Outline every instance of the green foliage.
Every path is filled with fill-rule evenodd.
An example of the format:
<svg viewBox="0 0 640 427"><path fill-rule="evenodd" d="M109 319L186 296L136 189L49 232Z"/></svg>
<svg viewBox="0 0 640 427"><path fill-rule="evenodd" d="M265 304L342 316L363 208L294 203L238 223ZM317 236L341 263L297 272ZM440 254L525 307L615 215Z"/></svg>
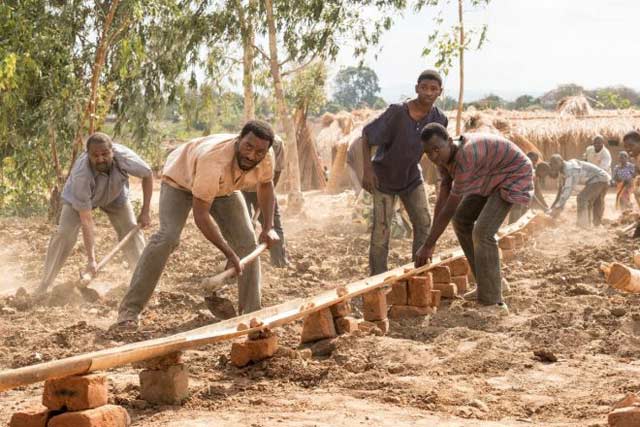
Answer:
<svg viewBox="0 0 640 427"><path fill-rule="evenodd" d="M317 62L307 67L303 70L295 75L288 86L287 96L290 105L297 109L302 110L308 114L315 114L319 113L326 103L325 89L327 77L327 72L325 64L321 62Z"/></svg>
<svg viewBox="0 0 640 427"><path fill-rule="evenodd" d="M490 94L481 99L474 102L467 104L473 106L478 109L482 110L487 109L491 109L504 108L507 106L507 102L502 98L494 94Z"/></svg>
<svg viewBox="0 0 640 427"><path fill-rule="evenodd" d="M339 105L348 110L364 107L373 107L378 101L380 90L379 82L377 74L370 68L365 66L355 67L351 66L340 70L335 77L335 90L333 96L333 100Z"/></svg>
<svg viewBox="0 0 640 427"><path fill-rule="evenodd" d="M441 97L436 101L436 105L440 108L447 111L454 110L456 109L458 105L458 101L454 98L450 96L444 96L446 97Z"/></svg>
<svg viewBox="0 0 640 427"><path fill-rule="evenodd" d="M515 99L514 103L512 104L512 108L516 110L525 110L529 109L535 105L537 105L539 101L538 99L530 95L522 95Z"/></svg>

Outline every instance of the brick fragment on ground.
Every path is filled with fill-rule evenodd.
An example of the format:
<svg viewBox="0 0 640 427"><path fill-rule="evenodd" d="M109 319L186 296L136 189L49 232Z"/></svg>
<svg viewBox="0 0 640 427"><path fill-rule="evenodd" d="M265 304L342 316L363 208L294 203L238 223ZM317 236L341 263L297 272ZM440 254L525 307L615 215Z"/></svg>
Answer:
<svg viewBox="0 0 640 427"><path fill-rule="evenodd" d="M470 271L470 267L467 258L458 258L448 263L448 268L449 266L451 276L462 276L467 275Z"/></svg>
<svg viewBox="0 0 640 427"><path fill-rule="evenodd" d="M183 364L178 364L162 370L145 370L139 373L140 385L140 395L142 399L148 402L156 404L180 404L189 396L188 385L189 379L187 367Z"/></svg>
<svg viewBox="0 0 640 427"><path fill-rule="evenodd" d="M411 305L421 307L427 307L431 305L431 290L433 289L432 284L432 275L430 273L424 276L416 277L411 278L408 283L408 301L407 305Z"/></svg>
<svg viewBox="0 0 640 427"><path fill-rule="evenodd" d="M389 318L396 319L401 319L410 318L421 317L429 315L433 313L433 307L423 307L395 305L396 306L392 306L389 312Z"/></svg>
<svg viewBox="0 0 640 427"><path fill-rule="evenodd" d="M230 358L232 363L237 367L241 367L245 366L251 362L258 362L273 356L278 349L278 344L277 335L271 334L263 338L241 342L233 343L232 346Z"/></svg>
<svg viewBox="0 0 640 427"><path fill-rule="evenodd" d="M97 374L91 374L93 375L73 376L45 381L42 403L48 408L52 410L60 410L65 409L69 411L77 411L99 407L106 404L108 400L108 383L105 375Z"/></svg>
<svg viewBox="0 0 640 427"><path fill-rule="evenodd" d="M464 294L467 290L469 286L468 285L468 278L465 274L461 276L452 276L451 281L453 283L456 285L458 294L460 295Z"/></svg>
<svg viewBox="0 0 640 427"><path fill-rule="evenodd" d="M41 405L34 405L20 410L14 413L9 423L9 427L46 427L48 421L53 414L49 409Z"/></svg>
<svg viewBox="0 0 640 427"><path fill-rule="evenodd" d="M506 250L514 249L516 246L516 239L512 236L508 235L510 236L504 236L499 240L498 245L500 249L508 249Z"/></svg>
<svg viewBox="0 0 640 427"><path fill-rule="evenodd" d="M613 405L613 409L617 409L627 407L640 405L640 398L634 393L629 393L621 400L617 402Z"/></svg>
<svg viewBox="0 0 640 427"><path fill-rule="evenodd" d="M335 328L333 317L330 309L327 308L310 314L304 318L301 340L302 343L317 341L323 339L336 337L337 334Z"/></svg>
<svg viewBox="0 0 640 427"><path fill-rule="evenodd" d="M407 291L408 284L405 280L392 284L391 291L387 295L387 305L407 305L408 301L408 289Z"/></svg>
<svg viewBox="0 0 640 427"><path fill-rule="evenodd" d="M385 292L381 289L376 289L363 295L363 316L365 320L370 321L385 320L387 316L388 307Z"/></svg>
<svg viewBox="0 0 640 427"><path fill-rule="evenodd" d="M330 307L332 315L334 318L338 318L347 316L352 313L350 312L352 311L351 307L350 300L348 300L335 304Z"/></svg>
<svg viewBox="0 0 640 427"><path fill-rule="evenodd" d="M437 266L429 270L432 275L432 283L449 283L451 280L451 273L449 267L445 266Z"/></svg>
<svg viewBox="0 0 640 427"><path fill-rule="evenodd" d="M346 317L336 318L335 321L335 326L337 334L350 334L357 330L359 321L353 317L347 316Z"/></svg>
<svg viewBox="0 0 640 427"><path fill-rule="evenodd" d="M629 407L616 409L608 415L608 421L609 427L636 427L640 426L640 407L636 406L631 406Z"/></svg>
<svg viewBox="0 0 640 427"><path fill-rule="evenodd" d="M440 290L441 294L441 298L447 298L451 299L456 297L458 293L457 286L453 283L433 283L433 289Z"/></svg>
<svg viewBox="0 0 640 427"><path fill-rule="evenodd" d="M53 417L49 422L48 427L127 427L131 425L131 421L128 413L123 407L114 405L106 405L98 408L75 412L67 412Z"/></svg>

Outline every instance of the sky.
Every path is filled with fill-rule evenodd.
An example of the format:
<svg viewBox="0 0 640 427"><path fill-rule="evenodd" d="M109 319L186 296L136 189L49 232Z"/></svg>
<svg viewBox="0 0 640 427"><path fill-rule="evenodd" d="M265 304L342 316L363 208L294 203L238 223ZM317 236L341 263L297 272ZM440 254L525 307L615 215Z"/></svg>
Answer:
<svg viewBox="0 0 640 427"><path fill-rule="evenodd" d="M467 52L465 58L465 99L471 101L492 93L509 100L523 94L538 96L560 84L576 83L588 88L622 85L640 89L640 32L637 28L640 15L640 0L492 0L489 5L479 10L470 10L465 13L465 26L478 27L486 23L488 27L488 40L481 50ZM432 31L434 11L423 11L419 13L409 12L395 21L393 28L383 36L377 59L371 52L365 59L365 64L375 70L379 77L383 98L389 102L396 102L404 96L411 96L417 75L424 69L433 67L433 59L421 57L428 34ZM445 95L458 97L458 68L454 67L445 79ZM343 49L331 69L334 74L342 66L356 65L350 49ZM447 9L445 25L452 25L457 15L455 0Z"/></svg>

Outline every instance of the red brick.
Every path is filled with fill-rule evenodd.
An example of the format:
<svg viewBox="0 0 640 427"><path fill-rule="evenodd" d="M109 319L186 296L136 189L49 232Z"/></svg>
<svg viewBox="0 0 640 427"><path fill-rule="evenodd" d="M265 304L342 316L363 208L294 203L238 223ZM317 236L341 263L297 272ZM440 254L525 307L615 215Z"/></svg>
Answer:
<svg viewBox="0 0 640 427"><path fill-rule="evenodd" d="M500 249L514 249L516 246L516 241L514 237L509 235L510 236L504 236L500 239L498 244Z"/></svg>
<svg viewBox="0 0 640 427"><path fill-rule="evenodd" d="M341 335L344 334L348 334L352 333L358 329L358 325L359 321L352 317L348 317L335 318L335 324L336 332Z"/></svg>
<svg viewBox="0 0 640 427"><path fill-rule="evenodd" d="M441 291L441 297L443 298L447 298L451 299L456 297L457 293L458 293L456 284L454 283L434 283L433 288Z"/></svg>
<svg viewBox="0 0 640 427"><path fill-rule="evenodd" d="M43 404L51 410L58 410L65 409L69 411L79 411L98 407L106 404L108 400L108 387L106 375L95 375L74 376L57 379L49 380L45 382L43 397Z"/></svg>
<svg viewBox="0 0 640 427"><path fill-rule="evenodd" d="M468 287L468 279L466 275L461 275L463 276L452 276L451 281L456 285L458 294L461 295L465 293L467 291Z"/></svg>
<svg viewBox="0 0 640 427"><path fill-rule="evenodd" d="M373 322L382 333L383 334L387 334L389 330L389 320L387 319L383 319L385 320L375 321Z"/></svg>
<svg viewBox="0 0 640 427"><path fill-rule="evenodd" d="M451 281L451 275L449 267L445 266L437 266L432 269L428 271L432 274L432 283L447 283Z"/></svg>
<svg viewBox="0 0 640 427"><path fill-rule="evenodd" d="M633 407L628 407L617 409L610 413L609 412L608 419L609 427L640 427L640 407L632 406Z"/></svg>
<svg viewBox="0 0 640 427"><path fill-rule="evenodd" d="M123 407L112 405L106 405L98 408L86 410L78 412L69 412L53 417L49 422L48 427L126 427L130 426L131 422L130 418L127 412Z"/></svg>
<svg viewBox="0 0 640 427"><path fill-rule="evenodd" d="M272 334L264 338L255 340L249 340L239 343L233 343L231 351L231 361L235 366L240 367L246 366L250 362L257 362L273 356L278 349L278 344L277 335Z"/></svg>
<svg viewBox="0 0 640 427"><path fill-rule="evenodd" d="M147 360L133 363L133 368L157 370L165 369L171 366L183 363L182 358L182 352L174 352L163 356L162 356Z"/></svg>
<svg viewBox="0 0 640 427"><path fill-rule="evenodd" d="M147 370L140 372L139 376L140 382L140 398L154 404L179 404L188 397L188 384L189 378L187 368L182 364L178 364L162 370Z"/></svg>
<svg viewBox="0 0 640 427"><path fill-rule="evenodd" d="M517 249L524 247L526 243L526 236L524 233L518 232L511 235L514 237L515 241L515 245Z"/></svg>
<svg viewBox="0 0 640 427"><path fill-rule="evenodd" d="M376 289L363 295L363 316L366 321L375 321L387 319L387 312L388 310L386 296L382 289Z"/></svg>
<svg viewBox="0 0 640 427"><path fill-rule="evenodd" d="M345 301L335 304L334 305L330 307L333 318L336 318L348 316L352 311L351 307L350 300L345 300Z"/></svg>
<svg viewBox="0 0 640 427"><path fill-rule="evenodd" d="M48 421L51 416L51 412L46 407L39 405L34 405L34 406L21 410L13 414L8 427L46 427Z"/></svg>
<svg viewBox="0 0 640 427"><path fill-rule="evenodd" d="M407 287L408 285L406 281L401 281L393 284L391 290L387 295L387 305L407 305L408 301L408 292Z"/></svg>
<svg viewBox="0 0 640 427"><path fill-rule="evenodd" d="M617 402L613 405L613 409L617 409L636 405L640 405L640 399L637 395L633 393L629 393L621 400Z"/></svg>
<svg viewBox="0 0 640 427"><path fill-rule="evenodd" d="M431 305L432 277L430 273L425 276L419 277L414 277L409 280L408 287L408 305L423 307L427 307Z"/></svg>
<svg viewBox="0 0 640 427"><path fill-rule="evenodd" d="M514 258L515 260L515 251L512 249L502 249L501 251L501 255L500 259L504 262L506 263L511 262Z"/></svg>
<svg viewBox="0 0 640 427"><path fill-rule="evenodd" d="M304 318L301 340L302 343L317 341L322 339L333 338L337 336L337 335L331 310L327 308L313 313Z"/></svg>
<svg viewBox="0 0 640 427"><path fill-rule="evenodd" d="M436 289L435 289L431 291L431 295L432 307L436 308L440 306L442 294L440 290Z"/></svg>
<svg viewBox="0 0 640 427"><path fill-rule="evenodd" d="M470 270L469 264L466 258L458 258L448 263L448 268L449 266L451 276L463 276L468 274Z"/></svg>
<svg viewBox="0 0 640 427"><path fill-rule="evenodd" d="M429 315L433 313L433 308L429 307L423 307L395 305L396 306L392 306L389 312L389 317L393 319L401 319L410 318L421 317Z"/></svg>

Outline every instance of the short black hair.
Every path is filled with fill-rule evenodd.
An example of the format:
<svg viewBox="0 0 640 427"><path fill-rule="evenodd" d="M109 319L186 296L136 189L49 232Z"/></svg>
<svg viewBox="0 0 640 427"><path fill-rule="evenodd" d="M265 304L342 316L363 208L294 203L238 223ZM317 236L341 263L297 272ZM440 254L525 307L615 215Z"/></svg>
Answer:
<svg viewBox="0 0 640 427"><path fill-rule="evenodd" d="M540 159L540 155L537 152L531 151L526 154L529 159L534 163L535 163Z"/></svg>
<svg viewBox="0 0 640 427"><path fill-rule="evenodd" d="M86 149L88 150L91 145L96 144L105 144L105 143L109 145L109 147L112 147L113 143L111 138L106 134L101 132L96 132L89 136L89 137L86 142Z"/></svg>
<svg viewBox="0 0 640 427"><path fill-rule="evenodd" d="M422 72L421 73L417 80L418 85L421 81L426 80L430 80L437 81L442 88L443 84L443 80L441 76L437 71L433 70L426 70Z"/></svg>
<svg viewBox="0 0 640 427"><path fill-rule="evenodd" d="M545 177L549 175L550 175L551 169L549 163L543 161L543 162L538 163L535 168L535 172L537 176L541 177Z"/></svg>
<svg viewBox="0 0 640 427"><path fill-rule="evenodd" d="M623 138L623 142L627 142L627 141L636 143L640 143L640 134L637 130L633 130L626 133Z"/></svg>
<svg viewBox="0 0 640 427"><path fill-rule="evenodd" d="M432 122L424 126L421 132L421 139L424 143L428 141L435 135L436 135L445 140L449 140L449 135L447 129L442 125L436 122Z"/></svg>
<svg viewBox="0 0 640 427"><path fill-rule="evenodd" d="M271 125L266 122L259 120L249 120L243 127L240 134L241 139L249 133L253 133L257 137L261 139L269 141L269 147L271 147L273 143L275 137L274 132Z"/></svg>

